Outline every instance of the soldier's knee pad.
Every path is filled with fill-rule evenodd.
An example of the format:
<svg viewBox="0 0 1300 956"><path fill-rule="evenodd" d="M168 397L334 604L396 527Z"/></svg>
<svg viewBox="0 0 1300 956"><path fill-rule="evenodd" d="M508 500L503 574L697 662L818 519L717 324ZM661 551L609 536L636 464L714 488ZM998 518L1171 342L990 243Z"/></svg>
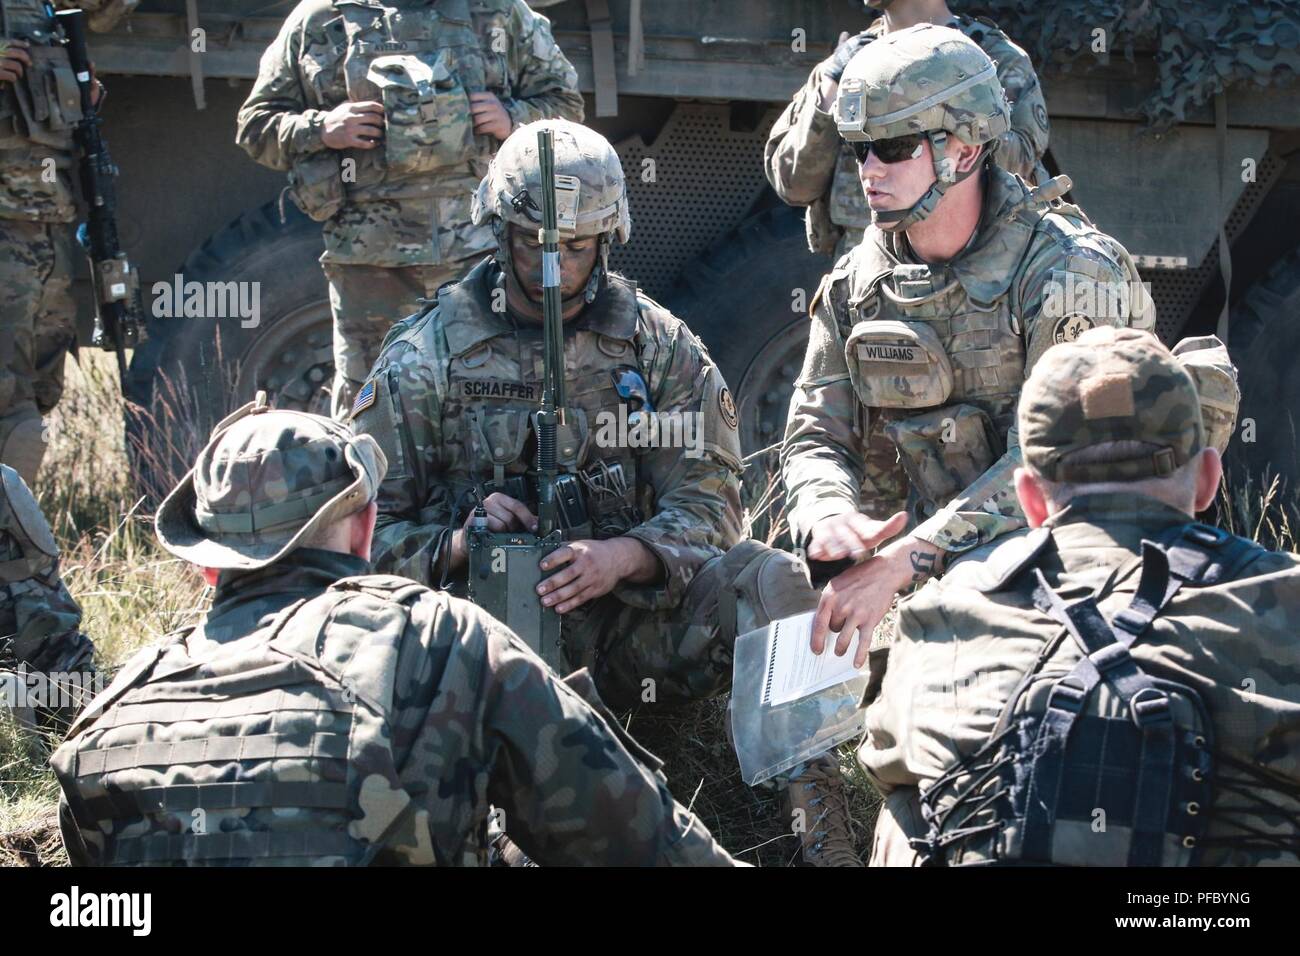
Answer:
<svg viewBox="0 0 1300 956"><path fill-rule="evenodd" d="M6 464L17 471L30 488L34 483L46 450L45 426L40 414L34 406L27 405L0 419L0 463Z"/></svg>
<svg viewBox="0 0 1300 956"><path fill-rule="evenodd" d="M817 609L819 593L810 582L808 569L804 562L789 552L781 551L751 539L739 543L720 559L718 570L718 614L721 630L733 640L736 636L767 625L771 621Z"/></svg>

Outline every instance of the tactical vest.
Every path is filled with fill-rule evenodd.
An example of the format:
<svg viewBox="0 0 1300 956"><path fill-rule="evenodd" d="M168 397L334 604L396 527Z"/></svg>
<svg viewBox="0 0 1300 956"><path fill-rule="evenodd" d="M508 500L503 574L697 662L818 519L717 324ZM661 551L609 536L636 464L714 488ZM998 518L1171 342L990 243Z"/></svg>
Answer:
<svg viewBox="0 0 1300 956"><path fill-rule="evenodd" d="M534 419L542 396L544 346L541 325L505 329L482 296L485 266L481 265L462 281L439 292L438 307L449 362L434 364L441 404L442 468L458 511L452 523L465 516L476 484L500 486L535 469ZM635 446L628 439L637 434L629 418L631 410L615 388L613 372L620 366L631 367L644 376L652 346L636 333L641 306L634 282L611 274L602 293L579 320L585 326L627 328L627 336L612 335L579 326L564 336L567 393L566 424L558 429L557 458L561 472L582 475L593 526L589 535L575 529L570 537L615 538L653 511L652 491L641 487ZM592 488L607 466L621 465L627 489L623 495L601 494ZM653 394L658 383L647 382ZM606 322L608 315L621 321Z"/></svg>
<svg viewBox="0 0 1300 956"><path fill-rule="evenodd" d="M73 68L54 21L45 12L43 0L0 0L0 36L29 41L32 64L17 83L0 85L0 164L13 169L5 171L6 180L17 172L32 170L19 182L0 182L0 217L70 222L74 215L72 185L67 172L71 169L75 126L83 118L80 95ZM39 174L50 160L59 172L51 183Z"/></svg>
<svg viewBox="0 0 1300 956"><path fill-rule="evenodd" d="M316 153L299 160L291 174L291 183L300 204L313 219L327 220L347 201L426 198L439 193L426 177L437 173L446 195L469 190L485 170L493 150L491 137L474 134L468 93L489 90L506 96L509 88L507 54L503 46L508 40L500 26L480 38L471 16L469 0L444 0L424 6L394 7L370 0L332 0L341 18L325 26L326 44L302 51L299 66L324 107L333 107L340 73L348 101L380 101L385 108L386 129L382 148ZM355 179L340 178L340 159L345 157L356 162Z"/></svg>
<svg viewBox="0 0 1300 956"><path fill-rule="evenodd" d="M1099 610L1097 593L1068 604L1050 588L1040 568L1053 540L1048 529L1039 529L1026 543L1025 554L979 588L987 593L1018 591L1031 595L1037 608L1062 626L1062 636L1050 643L1008 701L988 742L925 789L920 800L928 834L911 842L925 865L1011 864L1193 866L1214 812L1216 758L1210 721L1200 695L1191 687L1146 672L1129 652L1181 587L1200 587L1233 580L1266 551L1254 543L1197 522L1176 528L1160 542L1144 541L1139 584L1131 603L1108 622ZM1113 573L1103 592L1124 572Z"/></svg>
<svg viewBox="0 0 1300 956"><path fill-rule="evenodd" d="M1006 436L1015 423L1017 403L1025 375L1026 355L1018 293L1019 266L1031 248L1044 216L1022 185L1022 200L990 225L984 225L971 241L986 245L995 230L998 255L954 259L967 270L960 277L950 264L901 263L881 242L898 240L879 232L871 234L826 277L822 292L848 304L838 318L850 380L867 418L866 444L880 460L872 471L903 471L912 492L913 517L923 521L973 482L1006 452ZM1059 227L1087 240L1098 234L1075 207L1056 202L1050 211ZM885 461L881 450L892 443L898 462ZM991 175L1009 175L993 169Z"/></svg>
<svg viewBox="0 0 1300 956"><path fill-rule="evenodd" d="M187 651L188 630L136 658L74 724L67 742L51 761L80 830L103 835L100 862L105 865L262 863L280 865L365 865L384 849L386 834L412 810L409 797L399 784L391 752L392 671L379 665L371 648L396 648L408 620L401 607L425 589L396 577L368 576L341 580L319 596L290 605L270 625L266 641L240 640L195 659ZM485 858L480 847L471 847L469 860Z"/></svg>

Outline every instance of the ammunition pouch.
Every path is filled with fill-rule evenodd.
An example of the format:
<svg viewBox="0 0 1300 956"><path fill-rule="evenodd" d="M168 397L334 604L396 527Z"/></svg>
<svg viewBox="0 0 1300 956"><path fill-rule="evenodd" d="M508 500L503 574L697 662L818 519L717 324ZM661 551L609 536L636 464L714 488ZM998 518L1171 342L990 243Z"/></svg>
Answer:
<svg viewBox="0 0 1300 956"><path fill-rule="evenodd" d="M462 166L479 153L475 138L468 94L453 67L452 50L442 49L432 65L415 55L393 54L377 57L370 64L367 80L379 90L386 116L385 159L389 172L400 175L423 174L454 166Z"/></svg>
<svg viewBox="0 0 1300 956"><path fill-rule="evenodd" d="M332 218L343 207L345 200L345 191L341 176L340 159L335 151L327 150L313 154L294 163L289 173L290 193L296 205L313 220L323 222Z"/></svg>
<svg viewBox="0 0 1300 956"><path fill-rule="evenodd" d="M930 408L944 404L953 392L954 374L950 360L937 332L927 323L896 320L867 320L855 324L846 342L846 362L852 384L862 404L868 408Z"/></svg>
<svg viewBox="0 0 1300 956"><path fill-rule="evenodd" d="M32 62L20 81L14 84L13 91L17 114L15 125L18 132L32 142L59 150L70 150L73 145L73 130L83 118L80 93L72 66L67 53L61 46L33 46L28 49Z"/></svg>
<svg viewBox="0 0 1300 956"><path fill-rule="evenodd" d="M897 445L900 461L910 480L914 498L928 507L923 509L927 516L946 504L988 470L1003 452L1003 444L987 412L970 405L958 404L892 421L885 428L885 434Z"/></svg>

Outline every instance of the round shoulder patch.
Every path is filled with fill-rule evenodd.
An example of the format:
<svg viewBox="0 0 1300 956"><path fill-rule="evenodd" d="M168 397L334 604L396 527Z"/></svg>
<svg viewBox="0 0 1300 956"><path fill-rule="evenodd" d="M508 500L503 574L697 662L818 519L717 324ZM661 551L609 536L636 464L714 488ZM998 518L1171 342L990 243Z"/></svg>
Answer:
<svg viewBox="0 0 1300 956"><path fill-rule="evenodd" d="M1074 313L1065 316L1058 320L1054 328L1053 339L1055 344L1073 342L1086 331L1094 327L1096 323L1088 316L1081 313Z"/></svg>
<svg viewBox="0 0 1300 956"><path fill-rule="evenodd" d="M57 557L59 550L49 525L36 500L17 472L8 466L0 465L0 479L7 504L7 509L12 515L22 533L40 551L49 557Z"/></svg>
<svg viewBox="0 0 1300 956"><path fill-rule="evenodd" d="M721 415L728 426L734 430L738 425L738 413L733 399L728 387L724 386L718 391L718 404Z"/></svg>

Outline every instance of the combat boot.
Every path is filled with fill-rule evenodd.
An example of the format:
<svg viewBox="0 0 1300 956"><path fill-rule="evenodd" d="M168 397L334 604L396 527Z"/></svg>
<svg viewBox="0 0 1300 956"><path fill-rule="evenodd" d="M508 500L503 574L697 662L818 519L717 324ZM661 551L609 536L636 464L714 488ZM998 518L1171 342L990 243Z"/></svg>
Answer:
<svg viewBox="0 0 1300 956"><path fill-rule="evenodd" d="M803 861L807 865L821 867L860 867L864 865L855 850L849 811L842 774L833 754L825 754L808 762L800 773L788 780L787 793L792 818L800 828L797 832L801 840Z"/></svg>

